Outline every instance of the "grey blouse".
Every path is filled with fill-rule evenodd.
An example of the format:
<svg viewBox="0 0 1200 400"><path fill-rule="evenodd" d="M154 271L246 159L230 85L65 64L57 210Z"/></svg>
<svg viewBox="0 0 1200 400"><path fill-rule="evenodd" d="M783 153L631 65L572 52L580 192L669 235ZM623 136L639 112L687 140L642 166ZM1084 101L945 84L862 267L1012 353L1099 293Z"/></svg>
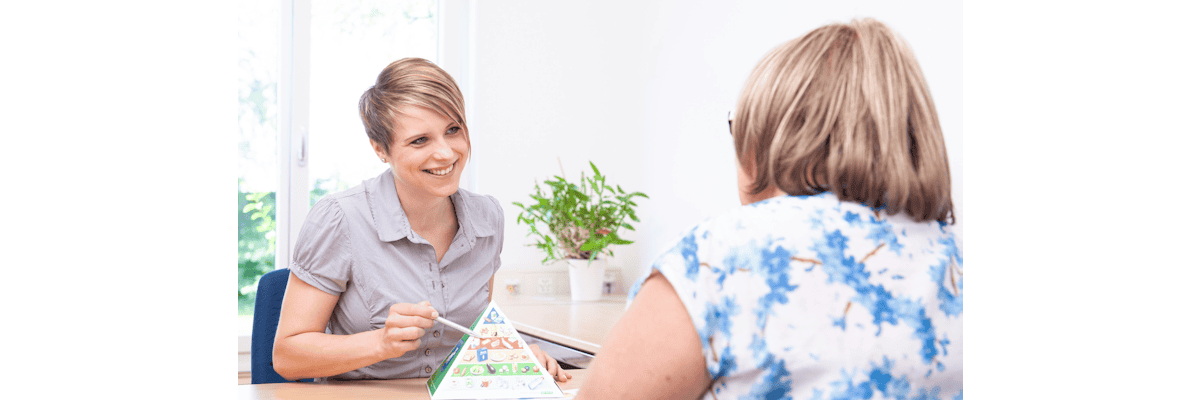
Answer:
<svg viewBox="0 0 1200 400"><path fill-rule="evenodd" d="M383 328L391 305L395 303L417 303L428 299L440 315L461 325L469 326L487 305L489 280L499 268L503 236L503 212L496 198L460 189L451 197L460 227L439 264L433 246L413 231L399 201L390 169L348 190L328 195L314 205L300 231L290 269L298 278L327 293L340 296L326 328L326 333L345 335ZM405 355L325 379L385 379L429 377L463 335L436 323L421 339L422 347Z"/></svg>

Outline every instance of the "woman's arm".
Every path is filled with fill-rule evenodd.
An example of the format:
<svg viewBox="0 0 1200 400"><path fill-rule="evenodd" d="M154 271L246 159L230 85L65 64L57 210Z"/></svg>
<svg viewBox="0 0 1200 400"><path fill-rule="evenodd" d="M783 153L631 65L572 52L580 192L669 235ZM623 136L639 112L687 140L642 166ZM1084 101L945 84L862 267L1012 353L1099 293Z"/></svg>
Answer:
<svg viewBox="0 0 1200 400"><path fill-rule="evenodd" d="M301 280L293 272L290 276L282 305L274 347L273 361L276 372L286 379L291 380L332 376L368 366L383 360L400 356L419 347L421 338L427 329L432 327L436 312L425 302L416 305L404 303L393 305L384 328L351 335L332 335L324 333L326 325L339 297L328 294Z"/></svg>
<svg viewBox="0 0 1200 400"><path fill-rule="evenodd" d="M696 399L710 386L710 377L703 357L701 341L683 304L667 279L655 270L647 279L632 304L610 332L597 357L592 363L587 378L575 399Z"/></svg>

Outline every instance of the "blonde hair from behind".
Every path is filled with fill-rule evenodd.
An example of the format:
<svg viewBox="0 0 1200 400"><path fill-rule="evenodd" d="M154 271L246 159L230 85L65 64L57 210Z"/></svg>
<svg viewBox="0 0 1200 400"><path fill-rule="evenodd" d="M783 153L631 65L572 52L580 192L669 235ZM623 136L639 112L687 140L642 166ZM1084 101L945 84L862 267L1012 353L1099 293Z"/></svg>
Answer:
<svg viewBox="0 0 1200 400"><path fill-rule="evenodd" d="M773 186L791 195L810 195L832 190L840 200L858 202L885 210L890 216L903 211L916 221L954 222L948 163L940 125L929 90L916 59L904 41L883 24L870 18L843 24L826 25L776 47L754 68L739 98L732 127L739 164L754 177L751 189L755 195Z"/></svg>
<svg viewBox="0 0 1200 400"><path fill-rule="evenodd" d="M463 96L452 76L433 63L423 58L405 58L390 63L379 75L374 85L365 91L359 100L359 112L368 137L383 148L384 152L389 154L395 128L396 118L403 106L417 106L431 109L457 124L461 129L467 140L468 151L467 158L470 158L470 143L469 130L465 121L465 110Z"/></svg>

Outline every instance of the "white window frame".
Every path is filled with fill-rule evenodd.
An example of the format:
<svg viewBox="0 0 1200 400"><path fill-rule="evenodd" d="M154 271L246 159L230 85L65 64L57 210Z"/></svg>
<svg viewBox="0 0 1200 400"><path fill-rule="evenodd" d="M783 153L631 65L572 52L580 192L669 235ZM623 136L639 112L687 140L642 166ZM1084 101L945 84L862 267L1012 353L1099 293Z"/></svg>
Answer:
<svg viewBox="0 0 1200 400"><path fill-rule="evenodd" d="M311 0L281 0L280 49L280 81L278 86L279 116L279 184L276 196L276 269L289 267L291 262L292 245L295 241L308 209L308 137L309 105Z"/></svg>
<svg viewBox="0 0 1200 400"><path fill-rule="evenodd" d="M278 85L279 117L278 151L279 157L279 185L276 194L276 269L290 267L293 246L309 209L309 174L308 145L310 72L311 0L280 0L280 80ZM468 122L472 120L474 107L475 12L478 0L438 0L438 65L454 77L465 97ZM238 349L239 355L239 372L250 372L250 324L239 323ZM474 163L469 163L463 177L464 186L470 191L476 188Z"/></svg>

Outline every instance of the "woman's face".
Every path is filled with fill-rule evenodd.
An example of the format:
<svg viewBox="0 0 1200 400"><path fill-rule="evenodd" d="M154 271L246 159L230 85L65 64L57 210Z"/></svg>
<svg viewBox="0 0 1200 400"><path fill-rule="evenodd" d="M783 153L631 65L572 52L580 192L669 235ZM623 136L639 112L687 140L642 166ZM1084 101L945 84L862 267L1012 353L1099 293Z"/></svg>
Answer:
<svg viewBox="0 0 1200 400"><path fill-rule="evenodd" d="M417 106L405 106L400 108L401 113L396 119L389 154L384 153L380 145L372 143L377 155L391 166L398 191L402 197L414 196L431 197L448 197L458 190L461 173L465 165L468 148L468 141L460 126L433 110Z"/></svg>

